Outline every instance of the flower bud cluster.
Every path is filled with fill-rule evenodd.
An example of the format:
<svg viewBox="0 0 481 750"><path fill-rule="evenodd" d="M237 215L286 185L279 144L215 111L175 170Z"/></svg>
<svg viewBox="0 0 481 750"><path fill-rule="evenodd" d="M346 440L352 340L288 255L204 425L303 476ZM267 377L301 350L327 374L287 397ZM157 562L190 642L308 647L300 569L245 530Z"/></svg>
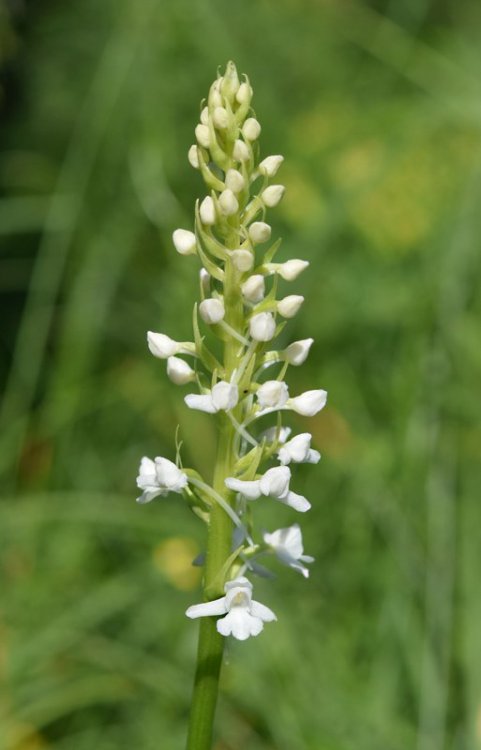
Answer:
<svg viewBox="0 0 481 750"><path fill-rule="evenodd" d="M302 259L273 262L280 241L269 246L272 232L266 213L281 202L286 188L275 180L284 158L278 154L259 159L260 124L251 110L252 89L247 78L240 82L234 63L228 63L225 73L214 81L202 106L199 121L194 130L195 142L188 151L188 162L199 172L205 185L205 193L195 206L195 227L175 229L172 243L180 255L197 255L201 265L200 278L201 301L194 307L193 341L179 343L163 333L147 332L148 346L154 357L167 360L167 375L176 385L197 384L197 391L184 395L187 407L213 415L225 435L230 430L229 454L224 460L225 473L221 483L211 487L196 470L182 468L163 458L142 459L138 480L142 504L170 492L182 493L196 513L207 521L217 503L235 524L234 551L215 579L222 582L222 597L188 608L188 617L216 616L218 632L241 639L260 633L265 623L277 618L268 608L252 599L252 584L243 574L256 571L256 557L269 554L307 578L310 572L305 564L314 560L304 554L300 527L296 523L258 536L248 505L271 498L287 507L278 513L307 512L311 502L291 489L291 467L297 464L316 464L321 456L311 445L311 435L305 431L288 439L291 431L281 425L281 415L288 411L304 417L313 417L325 406L327 395L321 388L291 396L285 377L288 366L304 364L314 340L310 338L295 341L282 349L273 349L271 345L287 321L298 314L305 297L289 293L276 299L278 285L295 280L310 264ZM258 420L270 414L275 415L275 426L263 431L257 428ZM274 375L266 376L267 368L274 368Z"/></svg>

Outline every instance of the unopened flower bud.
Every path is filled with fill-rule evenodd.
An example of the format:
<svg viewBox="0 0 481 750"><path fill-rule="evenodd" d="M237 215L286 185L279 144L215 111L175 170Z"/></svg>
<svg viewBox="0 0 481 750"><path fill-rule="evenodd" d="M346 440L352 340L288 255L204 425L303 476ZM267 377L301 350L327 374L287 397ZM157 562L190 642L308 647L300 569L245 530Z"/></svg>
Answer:
<svg viewBox="0 0 481 750"><path fill-rule="evenodd" d="M239 205L236 197L231 189L225 189L219 197L219 205L223 214L227 216L230 216L236 213L239 209Z"/></svg>
<svg viewBox="0 0 481 750"><path fill-rule="evenodd" d="M198 124L195 129L195 133L198 143L205 148L209 148L210 144L210 134L208 126L203 124Z"/></svg>
<svg viewBox="0 0 481 750"><path fill-rule="evenodd" d="M248 250L242 249L238 249L231 252L231 257L236 268L241 272L246 272L252 269L254 262L254 258L253 253Z"/></svg>
<svg viewBox="0 0 481 750"><path fill-rule="evenodd" d="M239 104L244 104L249 102L252 97L252 87L248 83L244 82L240 85L235 98Z"/></svg>
<svg viewBox="0 0 481 750"><path fill-rule="evenodd" d="M254 118L248 118L244 123L242 128L242 132L246 140L251 141L255 141L259 136L261 131L261 127L258 121Z"/></svg>
<svg viewBox="0 0 481 750"><path fill-rule="evenodd" d="M217 86L217 81L210 90L209 97L209 102L210 106L214 108L222 106L223 102L222 96Z"/></svg>
<svg viewBox="0 0 481 750"><path fill-rule="evenodd" d="M277 273L284 279L288 281L294 280L309 266L309 262L304 260L296 259L291 259L284 263L277 266Z"/></svg>
<svg viewBox="0 0 481 750"><path fill-rule="evenodd" d="M297 341L289 345L283 352L283 359L291 365L296 366L302 365L306 360L314 340L311 338Z"/></svg>
<svg viewBox="0 0 481 750"><path fill-rule="evenodd" d="M222 300L215 298L209 298L202 301L199 306L199 313L205 323L212 325L219 323L225 317L225 309Z"/></svg>
<svg viewBox="0 0 481 750"><path fill-rule="evenodd" d="M272 208L278 205L281 200L283 196L285 191L285 187L281 185L271 185L264 190L261 195L261 198L265 206Z"/></svg>
<svg viewBox="0 0 481 750"><path fill-rule="evenodd" d="M201 268L199 272L200 284L204 297L208 297L210 293L210 288L211 276L205 268Z"/></svg>
<svg viewBox="0 0 481 750"><path fill-rule="evenodd" d="M249 328L250 334L253 339L260 342L270 341L275 336L276 325L274 317L271 313L263 312L264 313L259 313L253 316L250 321Z"/></svg>
<svg viewBox="0 0 481 750"><path fill-rule="evenodd" d="M223 96L230 101L233 101L239 89L240 85L236 67L232 61L229 61L226 68L226 71L221 82L220 89Z"/></svg>
<svg viewBox="0 0 481 750"><path fill-rule="evenodd" d="M226 188L231 189L234 193L238 193L242 191L245 185L245 180L241 173L237 170L233 169L229 169L226 174L225 181Z"/></svg>
<svg viewBox="0 0 481 750"><path fill-rule="evenodd" d="M249 228L249 236L253 243L262 243L268 241L271 235L271 229L270 225L264 222L254 222Z"/></svg>
<svg viewBox="0 0 481 750"><path fill-rule="evenodd" d="M304 297L300 295L289 295L284 298L277 303L277 310L279 314L285 318L291 318L295 316L304 302Z"/></svg>
<svg viewBox="0 0 481 750"><path fill-rule="evenodd" d="M248 278L244 284L242 284L241 289L244 299L249 302L256 304L264 298L265 290L265 281L263 276L259 274L255 274Z"/></svg>
<svg viewBox="0 0 481 750"><path fill-rule="evenodd" d="M216 216L215 205L212 197L208 196L203 199L200 205L199 212L200 218L203 224L207 226L211 226L215 224L216 220Z"/></svg>
<svg viewBox="0 0 481 750"><path fill-rule="evenodd" d="M286 403L289 397L288 388L285 382L274 380L264 382L257 391L256 394L259 405L261 409L268 408L282 408Z"/></svg>
<svg viewBox="0 0 481 750"><path fill-rule="evenodd" d="M185 361L178 357L174 356L170 356L167 360L167 374L170 380L177 385L183 385L192 381L195 380L195 372Z"/></svg>
<svg viewBox="0 0 481 750"><path fill-rule="evenodd" d="M166 359L178 353L179 349L179 344L168 336L164 334L148 331L147 336L148 347L151 353L156 357L162 359Z"/></svg>
<svg viewBox="0 0 481 750"><path fill-rule="evenodd" d="M199 167L198 148L196 144L193 144L190 148L188 152L188 160L191 165L194 169L199 169Z"/></svg>
<svg viewBox="0 0 481 750"><path fill-rule="evenodd" d="M209 121L209 110L207 106L205 106L202 110L200 116L200 123L207 126Z"/></svg>
<svg viewBox="0 0 481 750"><path fill-rule="evenodd" d="M233 152L233 156L236 161L244 162L249 160L250 156L250 152L247 146L244 141L239 139L235 141Z"/></svg>
<svg viewBox="0 0 481 750"><path fill-rule="evenodd" d="M196 251L196 238L194 233L190 231L182 229L178 229L174 231L172 236L174 245L179 254L186 255L194 254Z"/></svg>
<svg viewBox="0 0 481 750"><path fill-rule="evenodd" d="M307 391L299 396L289 400L289 405L292 410L301 415L310 417L315 415L325 406L327 399L327 391L320 389Z"/></svg>
<svg viewBox="0 0 481 750"><path fill-rule="evenodd" d="M213 114L213 120L214 126L218 129L224 129L228 127L229 121L229 116L227 110L223 107L215 107Z"/></svg>
<svg viewBox="0 0 481 750"><path fill-rule="evenodd" d="M260 173L261 174L268 177L273 177L277 172L284 159L283 155L274 155L267 157L262 161L261 161L258 168Z"/></svg>

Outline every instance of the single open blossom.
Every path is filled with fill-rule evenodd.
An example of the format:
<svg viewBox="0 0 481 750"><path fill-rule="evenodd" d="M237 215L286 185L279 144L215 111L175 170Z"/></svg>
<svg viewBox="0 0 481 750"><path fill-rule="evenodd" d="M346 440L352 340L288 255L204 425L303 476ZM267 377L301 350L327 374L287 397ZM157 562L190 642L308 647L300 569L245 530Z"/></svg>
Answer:
<svg viewBox="0 0 481 750"><path fill-rule="evenodd" d="M297 523L289 527L280 529L270 533L263 533L264 542L273 550L280 561L289 567L301 573L305 578L309 578L309 571L302 563L310 563L314 561L314 557L304 555L301 529Z"/></svg>
<svg viewBox="0 0 481 750"><path fill-rule="evenodd" d="M187 476L171 461L161 457L157 457L153 460L143 456L140 464L139 473L137 480L137 486L143 491L141 496L137 498L137 502L143 504L149 502L158 496L165 496L170 492L181 493L187 484L188 480Z"/></svg>
<svg viewBox="0 0 481 750"><path fill-rule="evenodd" d="M296 436L289 441L284 443L278 452L278 457L281 464L284 465L291 463L311 463L315 464L319 462L321 456L319 452L310 447L312 436L308 433L303 433Z"/></svg>
<svg viewBox="0 0 481 750"><path fill-rule="evenodd" d="M271 622L277 619L275 613L264 605L252 599L252 584L244 577L240 577L226 583L224 587L225 596L215 600L191 606L187 609L186 614L190 619L209 616L222 616L216 623L217 631L224 636L232 635L239 640L245 640L251 636L257 636L263 629L265 622Z"/></svg>
<svg viewBox="0 0 481 750"><path fill-rule="evenodd" d="M208 413L216 413L221 410L228 411L232 409L237 405L238 399L238 388L236 384L225 381L219 381L208 394L188 394L184 399L188 407Z"/></svg>
<svg viewBox="0 0 481 750"><path fill-rule="evenodd" d="M289 485L291 474L290 469L286 466L280 466L269 469L260 479L249 481L242 480L232 477L227 478L225 481L226 486L232 490L238 492L248 500L255 500L263 496L274 498L300 512L306 512L312 506L306 498L291 491Z"/></svg>
<svg viewBox="0 0 481 750"><path fill-rule="evenodd" d="M263 383L256 392L258 403L261 409L282 408L289 398L288 388L285 382L275 380L271 380Z"/></svg>

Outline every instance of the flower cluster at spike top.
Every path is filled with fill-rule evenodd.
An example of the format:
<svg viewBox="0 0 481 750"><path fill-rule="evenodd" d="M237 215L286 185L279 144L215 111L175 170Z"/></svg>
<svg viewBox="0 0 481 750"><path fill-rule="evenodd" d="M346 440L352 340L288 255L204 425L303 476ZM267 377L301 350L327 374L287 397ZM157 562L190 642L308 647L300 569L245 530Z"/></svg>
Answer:
<svg viewBox="0 0 481 750"><path fill-rule="evenodd" d="M289 410L310 418L325 406L327 393L320 388L291 396L285 378L288 367L303 365L313 342L311 338L296 341L279 351L272 344L289 319L297 315L304 297L292 293L277 299L278 285L295 280L310 264L302 259L273 262L281 241L271 242L271 228L266 219L267 210L278 205L286 189L275 180L284 158L278 154L260 159L258 140L262 128L251 111L252 89L247 78L240 83L234 63L228 63L225 73L215 80L201 109L199 124L195 128L196 143L189 148L188 159L204 180L208 193L195 206L195 231L176 229L172 241L180 255L197 255L200 262L200 302L194 306L193 341L177 342L164 333L148 331L148 347L155 357L166 360L168 378L178 385L196 386L196 391L184 395L187 407L213 415L219 422L222 457L211 486L198 472L162 457L142 459L137 483L142 492L137 502L144 503L171 493L182 494L196 514L210 526L212 509L219 506L230 522L229 554L217 575L217 590L224 595L213 599L214 586L204 588L204 602L187 608L188 618L217 616L217 632L242 640L260 633L265 623L277 619L272 611L252 598L252 584L245 576L266 570L257 560L270 555L307 578L312 557L304 555L300 526L296 524L265 533L256 541L252 509L255 502L270 498L302 514L312 507L307 499L291 489L291 467L295 464L319 462L320 454L312 448L310 433L291 436L291 429L282 425L281 414ZM256 421L267 414L274 416L274 425L261 431Z"/></svg>

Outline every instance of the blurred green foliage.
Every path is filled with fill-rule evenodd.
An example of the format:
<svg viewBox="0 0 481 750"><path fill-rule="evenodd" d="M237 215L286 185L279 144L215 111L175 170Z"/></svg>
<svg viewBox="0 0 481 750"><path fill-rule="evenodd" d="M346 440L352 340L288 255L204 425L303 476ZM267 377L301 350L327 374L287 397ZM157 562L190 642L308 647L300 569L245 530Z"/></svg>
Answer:
<svg viewBox="0 0 481 750"><path fill-rule="evenodd" d="M197 280L196 260L179 258L170 242L172 229L191 226L193 201L202 187L186 158L202 98L217 68L231 58L253 81L263 154L284 153L287 196L272 222L284 239L281 258L308 258L312 268L295 287L307 297L302 313L288 326L289 338L316 337L309 363L291 374L291 393L318 386L329 390L329 408L308 423L324 459L317 469L302 467L294 486L314 503L306 533L306 551L318 558L309 583L284 570L274 583L258 582L258 597L276 611L280 620L263 636L246 644L229 643L219 714L217 750L473 750L481 747L481 508L480 292L481 174L481 5L453 0L336 0L191 1L117 0L4 4L0 13L0 60L4 71L0 193L3 393L0 444L3 497L0 507L0 750L175 749L183 746L195 655L196 628L182 613L198 596L198 575L189 562L203 546L203 529L175 497L135 508L135 477L140 455L173 455L175 429L179 423L186 464L204 468L211 462L216 439L209 418L185 412L181 391L167 381L162 364L148 355L144 341L147 328L187 339ZM290 511L267 507L262 520L268 529L291 522Z"/></svg>

